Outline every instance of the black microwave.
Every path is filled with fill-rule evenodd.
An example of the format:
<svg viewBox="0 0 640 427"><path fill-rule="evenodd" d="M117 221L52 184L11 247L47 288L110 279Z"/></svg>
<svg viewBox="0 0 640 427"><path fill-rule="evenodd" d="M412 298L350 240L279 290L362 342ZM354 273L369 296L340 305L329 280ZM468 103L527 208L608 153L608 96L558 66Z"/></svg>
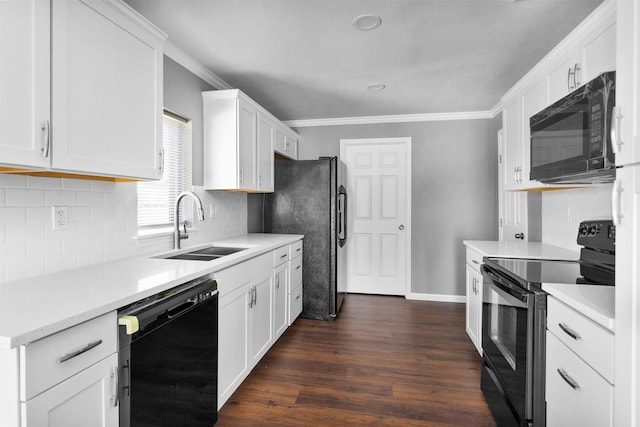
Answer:
<svg viewBox="0 0 640 427"><path fill-rule="evenodd" d="M615 157L611 147L611 128L613 109L615 102L615 72L605 72L530 118L530 144L531 156L530 179L545 183L562 184L577 184L610 182L615 179Z"/></svg>

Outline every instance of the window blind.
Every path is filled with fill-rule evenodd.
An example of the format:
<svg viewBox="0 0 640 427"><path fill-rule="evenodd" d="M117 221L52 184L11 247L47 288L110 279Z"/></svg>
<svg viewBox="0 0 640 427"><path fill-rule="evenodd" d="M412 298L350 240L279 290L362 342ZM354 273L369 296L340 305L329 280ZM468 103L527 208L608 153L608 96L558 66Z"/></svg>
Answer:
<svg viewBox="0 0 640 427"><path fill-rule="evenodd" d="M191 162L192 130L191 121L165 111L163 118L163 132L164 170L162 179L158 181L138 183L138 229L150 229L172 227L175 213L174 208L177 197L183 191L191 189L192 177ZM192 203L181 203L180 219L192 221Z"/></svg>

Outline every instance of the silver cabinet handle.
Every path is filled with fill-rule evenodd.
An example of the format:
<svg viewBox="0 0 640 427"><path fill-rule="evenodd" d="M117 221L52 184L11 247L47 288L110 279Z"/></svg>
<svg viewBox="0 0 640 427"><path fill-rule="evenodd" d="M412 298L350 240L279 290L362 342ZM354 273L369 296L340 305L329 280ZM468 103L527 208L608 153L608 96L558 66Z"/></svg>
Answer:
<svg viewBox="0 0 640 427"><path fill-rule="evenodd" d="M477 265L479 265L479 261L475 260L472 260L472 264L473 263Z"/></svg>
<svg viewBox="0 0 640 427"><path fill-rule="evenodd" d="M240 184L242 185L244 182L244 173L243 169L240 169Z"/></svg>
<svg viewBox="0 0 640 427"><path fill-rule="evenodd" d="M118 392L119 394L119 377L118 368L117 366L112 368L111 376L113 389L111 398L114 407L117 407L119 403Z"/></svg>
<svg viewBox="0 0 640 427"><path fill-rule="evenodd" d="M522 233L518 233L513 236L517 239L524 240L524 233L520 232Z"/></svg>
<svg viewBox="0 0 640 427"><path fill-rule="evenodd" d="M88 344L84 347L82 348L62 356L59 358L59 362L62 363L78 356L96 347L102 343L102 339L98 339Z"/></svg>
<svg viewBox="0 0 640 427"><path fill-rule="evenodd" d="M572 68L568 68L567 79L567 88L569 92L572 90L571 81L571 77L573 73L573 72Z"/></svg>
<svg viewBox="0 0 640 427"><path fill-rule="evenodd" d="M572 378L562 369L558 368L557 371L564 381L575 390L579 389L580 387L578 383Z"/></svg>
<svg viewBox="0 0 640 427"><path fill-rule="evenodd" d="M159 152L159 157L160 155L161 159L159 167L161 175L162 176L164 172L165 166L165 153L164 148Z"/></svg>
<svg viewBox="0 0 640 427"><path fill-rule="evenodd" d="M581 83L581 78L580 71L581 73L581 68L579 63L576 63L574 66L573 76L574 80L574 85L573 89L575 89L579 87Z"/></svg>
<svg viewBox="0 0 640 427"><path fill-rule="evenodd" d="M400 230L404 230L404 228L405 228L403 224L402 224L397 228Z"/></svg>
<svg viewBox="0 0 640 427"><path fill-rule="evenodd" d="M298 300L301 298L301 295L297 295L295 299Z"/></svg>
<svg viewBox="0 0 640 427"><path fill-rule="evenodd" d="M616 154L620 151L624 142L620 138L621 121L624 117L621 107L615 106L614 105L612 114L614 119L611 126L611 144L613 153Z"/></svg>
<svg viewBox="0 0 640 427"><path fill-rule="evenodd" d="M301 265L297 265L299 266L296 266L296 270L299 270L301 267Z"/></svg>
<svg viewBox="0 0 640 427"><path fill-rule="evenodd" d="M287 257L288 255L288 253L286 253L280 256L281 260L282 259Z"/></svg>
<svg viewBox="0 0 640 427"><path fill-rule="evenodd" d="M42 157L46 159L49 155L50 151L50 124L49 120L45 120L41 129L43 132L44 141L42 150Z"/></svg>
<svg viewBox="0 0 640 427"><path fill-rule="evenodd" d="M623 191L621 180L618 178L616 178L613 185L611 197L611 201L612 217L613 223L615 226L619 226L624 216L621 212L621 194L624 190Z"/></svg>
<svg viewBox="0 0 640 427"><path fill-rule="evenodd" d="M563 323L559 323L558 325L562 331L566 333L568 335L575 340L577 340L581 339L580 335L576 332L567 326Z"/></svg>
<svg viewBox="0 0 640 427"><path fill-rule="evenodd" d="M276 274L276 289L279 289L280 281L280 275L278 274Z"/></svg>

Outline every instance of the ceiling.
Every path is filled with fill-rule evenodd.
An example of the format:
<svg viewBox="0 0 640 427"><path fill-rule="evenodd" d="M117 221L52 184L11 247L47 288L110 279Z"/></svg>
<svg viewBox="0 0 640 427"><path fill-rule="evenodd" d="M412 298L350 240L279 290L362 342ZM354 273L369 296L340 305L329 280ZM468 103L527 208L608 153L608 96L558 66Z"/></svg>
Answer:
<svg viewBox="0 0 640 427"><path fill-rule="evenodd" d="M127 3L168 34L171 43L197 61L231 87L239 88L281 120L289 121L376 116L481 111L491 110L498 102L500 97L592 11L603 0L128 0ZM376 29L362 31L351 26L354 18L365 13L381 16L382 24ZM369 83L383 83L387 88L374 92L365 88Z"/></svg>

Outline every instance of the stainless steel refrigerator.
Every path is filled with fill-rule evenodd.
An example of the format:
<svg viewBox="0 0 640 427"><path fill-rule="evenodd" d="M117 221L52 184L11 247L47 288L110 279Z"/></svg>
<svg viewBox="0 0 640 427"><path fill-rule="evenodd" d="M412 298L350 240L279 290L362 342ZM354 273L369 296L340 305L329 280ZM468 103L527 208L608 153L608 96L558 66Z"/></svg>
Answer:
<svg viewBox="0 0 640 427"><path fill-rule="evenodd" d="M264 210L264 231L272 233L291 233L304 235L303 258L303 310L301 316L305 318L328 320L335 319L346 294L346 265L347 219L346 166L336 157L322 157L318 160L288 161L276 161L274 169L275 191L265 197Z"/></svg>

